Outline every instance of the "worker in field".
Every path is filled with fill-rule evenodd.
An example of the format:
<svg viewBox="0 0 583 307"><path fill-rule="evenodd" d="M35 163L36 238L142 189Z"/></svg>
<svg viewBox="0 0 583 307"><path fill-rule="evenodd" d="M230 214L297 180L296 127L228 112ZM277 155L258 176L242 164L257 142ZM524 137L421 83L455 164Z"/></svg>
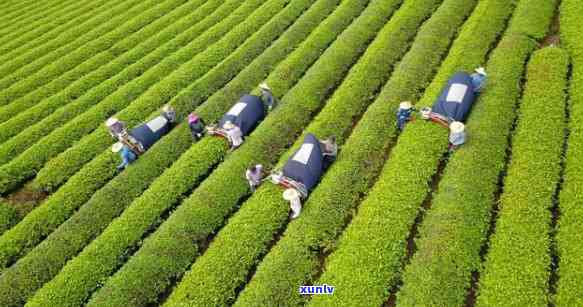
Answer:
<svg viewBox="0 0 583 307"><path fill-rule="evenodd" d="M176 123L177 116L176 113L175 109L170 105L168 104L166 104L162 109L161 115L167 119L169 123Z"/></svg>
<svg viewBox="0 0 583 307"><path fill-rule="evenodd" d="M230 121L226 121L223 127L231 144L231 150L233 150L237 148L243 143L243 139L242 137L243 135L241 129Z"/></svg>
<svg viewBox="0 0 583 307"><path fill-rule="evenodd" d="M118 170L122 170L126 168L129 164L133 162L137 159L137 155L127 146L121 143L122 142L116 142L112 147L112 152L117 153L119 153L122 161L123 162L119 165L117 167Z"/></svg>
<svg viewBox="0 0 583 307"><path fill-rule="evenodd" d="M203 136L204 131L205 127L205 123L204 122L196 113L193 112L189 114L188 119L188 124L194 141L196 141L200 140Z"/></svg>
<svg viewBox="0 0 583 307"><path fill-rule="evenodd" d="M259 86L261 93L261 97L263 102L267 108L268 113L271 110L276 107L274 106L278 103L277 102L271 91L270 87L264 82L259 85Z"/></svg>
<svg viewBox="0 0 583 307"><path fill-rule="evenodd" d="M465 125L461 122L457 121L453 121L450 125L449 143L449 150L452 151L456 149L465 143L466 139Z"/></svg>
<svg viewBox="0 0 583 307"><path fill-rule="evenodd" d="M399 108L396 115L397 117L397 128L402 131L404 128L407 122L411 120L412 115L415 110L412 105L410 101L405 101L400 103Z"/></svg>
<svg viewBox="0 0 583 307"><path fill-rule="evenodd" d="M263 178L263 166L260 164L256 164L258 165L253 165L247 169L245 176L248 181L251 191L254 192L259 185L260 185Z"/></svg>
<svg viewBox="0 0 583 307"><path fill-rule="evenodd" d="M288 201L290 202L290 208L292 212L291 218L293 219L297 218L300 214L302 207L300 196L300 195L297 190L296 190L292 188L287 188L283 193L283 198Z"/></svg>
<svg viewBox="0 0 583 307"><path fill-rule="evenodd" d="M475 69L475 72L470 75L471 79L471 81L474 93L480 93L483 89L485 85L487 78L487 74L484 68L480 67Z"/></svg>
<svg viewBox="0 0 583 307"><path fill-rule="evenodd" d="M113 138L117 140L126 132L126 124L115 117L110 117L105 123L108 129L108 131Z"/></svg>

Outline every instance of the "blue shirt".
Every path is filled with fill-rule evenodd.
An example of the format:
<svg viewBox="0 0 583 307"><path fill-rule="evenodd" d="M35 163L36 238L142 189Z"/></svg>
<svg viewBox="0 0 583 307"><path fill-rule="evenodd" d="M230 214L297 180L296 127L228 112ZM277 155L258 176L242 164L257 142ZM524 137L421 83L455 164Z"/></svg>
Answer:
<svg viewBox="0 0 583 307"><path fill-rule="evenodd" d="M397 126L399 130L403 130L404 127L407 122L410 118L413 111L412 107L411 109L399 109L397 113Z"/></svg>
<svg viewBox="0 0 583 307"><path fill-rule="evenodd" d="M136 160L137 158L136 154L132 151L126 146L123 146L120 152L120 155L122 159L122 164L118 167L122 167L124 168L129 164Z"/></svg>
<svg viewBox="0 0 583 307"><path fill-rule="evenodd" d="M474 74L471 74L472 84L475 93L476 93L480 92L484 86L486 81L486 76L481 74L476 73L472 73Z"/></svg>

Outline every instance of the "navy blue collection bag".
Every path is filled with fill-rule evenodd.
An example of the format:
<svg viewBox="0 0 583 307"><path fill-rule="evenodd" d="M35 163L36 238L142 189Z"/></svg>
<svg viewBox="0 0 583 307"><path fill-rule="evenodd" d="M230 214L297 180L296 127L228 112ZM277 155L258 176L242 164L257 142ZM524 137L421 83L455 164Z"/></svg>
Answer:
<svg viewBox="0 0 583 307"><path fill-rule="evenodd" d="M476 98L473 88L470 75L464 72L458 72L451 78L443 89L438 99L434 104L432 108L432 112L437 113L451 120L463 122L465 121Z"/></svg>
<svg viewBox="0 0 583 307"><path fill-rule="evenodd" d="M308 191L312 190L317 184L323 172L323 152L319 140L312 134L308 134L304 139L304 141L300 148L288 159L283 169L283 175L299 182L303 183Z"/></svg>
<svg viewBox="0 0 583 307"><path fill-rule="evenodd" d="M170 127L170 122L166 118L162 116L158 116L150 121L135 128L131 130L130 135L134 137L137 141L141 143L144 149L144 150L148 150L153 144L169 131Z"/></svg>
<svg viewBox="0 0 583 307"><path fill-rule="evenodd" d="M222 118L219 123L219 126L222 127L226 121L230 121L241 129L242 135L247 135L257 126L259 122L265 118L265 109L262 101L260 97L252 95L244 95L239 100Z"/></svg>

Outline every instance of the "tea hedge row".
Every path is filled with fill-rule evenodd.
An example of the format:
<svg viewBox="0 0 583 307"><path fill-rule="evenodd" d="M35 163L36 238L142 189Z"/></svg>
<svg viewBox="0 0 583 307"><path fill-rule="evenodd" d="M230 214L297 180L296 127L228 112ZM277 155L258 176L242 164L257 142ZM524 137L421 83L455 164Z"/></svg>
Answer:
<svg viewBox="0 0 583 307"><path fill-rule="evenodd" d="M0 238L0 262L4 268L11 263L23 253L23 249L34 246L45 236L49 234L74 212L77 208L90 198L93 193L106 182L94 182L92 177L76 176L77 179L51 196L46 202L32 212L20 223ZM207 40L216 39L216 35L221 36L240 21L250 12L254 10L260 5L261 0L249 1L242 6L204 35L192 41L189 46L193 47ZM169 59L177 60L177 56L187 57L192 50L188 48L183 48L184 51L178 53L176 57L170 57ZM110 168L98 175L111 178L114 174L116 168ZM117 158L110 154L107 158L113 161ZM12 167L13 162L1 168L5 169ZM53 220L47 220L46 216L53 216ZM165 69L173 68L167 64ZM55 216L60 217L55 220Z"/></svg>
<svg viewBox="0 0 583 307"><path fill-rule="evenodd" d="M551 259L550 251L551 209L560 174L562 152L565 134L565 92L569 58L563 50L551 47L535 52L528 66L527 81L520 109L519 121L512 142L512 156L508 171L504 181L504 192L501 197L500 206L495 231L489 243L489 249L481 276L477 301L477 306L505 306L512 305L549 306L549 282Z"/></svg>
<svg viewBox="0 0 583 307"><path fill-rule="evenodd" d="M101 280L113 273L125 260L126 253L133 248L146 232L159 222L160 216L169 209L184 194L202 181L211 167L221 161L227 153L227 145L223 139L205 138L195 145L158 178L153 183L140 197L131 202L138 194L131 190L141 191L142 187L138 190L126 187L135 183L130 181L124 183L116 178L108 186L115 182L118 186L113 195L120 193L129 197L111 199L112 191L106 187L108 198L104 198L96 207L101 211L104 206L122 207L129 206L118 219L112 222L97 239L84 249L80 255L68 263L62 271L49 283L43 287L29 303L42 305L51 304L65 305L86 300ZM294 48L335 6L337 2L329 0L321 0L316 3L278 40L248 67L257 73L256 67L269 67L291 52ZM172 159L160 152L153 153L157 158L153 161L146 155L158 148L153 148L126 172L133 172L124 178L141 177L147 169L139 164L151 165L166 160L171 164ZM217 120L217 116L203 110L199 114L205 118ZM147 178L150 173L155 176L160 175L161 169L156 172L146 172ZM167 142L169 136L160 142ZM124 238L119 238L121 232ZM342 18L350 17L345 14ZM217 109L221 109L219 104Z"/></svg>
<svg viewBox="0 0 583 307"><path fill-rule="evenodd" d="M115 45L123 47L105 51L81 64L48 84L37 89L18 99L0 110L0 119L6 120L0 126L0 144L29 126L37 123L46 117L54 114L56 110L60 109L108 79L113 77L166 43L175 35L181 33L198 20L211 13L220 4L216 1L208 1L209 6L203 6L200 11L195 9L205 1L199 0L189 2L180 7L125 38ZM84 110L79 108L73 112L60 112L60 122L65 122ZM85 105L85 109L90 107Z"/></svg>
<svg viewBox="0 0 583 307"><path fill-rule="evenodd" d="M569 132L565 166L562 189L559 196L559 216L556 240L559 259L559 265L556 301L556 306L573 306L583 304L583 299L580 294L583 290L583 273L580 269L583 265L583 255L581 251L581 233L583 233L583 210L581 194L581 188L583 186L583 133L583 36L580 30L583 25L583 8L578 1L564 0L561 5L561 39L572 58L572 72L569 96Z"/></svg>
<svg viewBox="0 0 583 307"><path fill-rule="evenodd" d="M473 9L477 1L469 3L465 0L446 0L420 29L410 50L396 68L390 79L374 102L368 109L343 147L339 158L306 203L299 219L290 223L282 238L259 265L256 272L251 280L241 293L235 305L244 306L257 306L305 303L305 297L297 293L299 285L312 284L314 276L322 268L319 259L331 246L336 237L342 230L353 209L371 185L380 171L386 157L387 148L392 146L396 131L394 113L400 101L415 99L428 83L448 49L460 26Z"/></svg>
<svg viewBox="0 0 583 307"><path fill-rule="evenodd" d="M281 196L282 189L267 183L257 191L228 222L226 226L220 231L202 257L198 259L167 301L168 305L190 304L197 305L221 305L232 304L239 288L244 286L246 277L267 250L275 235L287 223L288 204ZM321 112L304 131L313 133L322 139L334 133L338 137L338 145L342 144L353 127L353 122L357 122L375 94L388 78L394 65L406 51L420 24L433 12L439 1L429 0L421 0L404 3L383 29L377 34L377 39L370 44L365 54L353 68ZM279 167L283 166L287 159L302 143L303 135L280 160ZM336 192L341 192L343 186L338 186ZM203 292L199 291L203 286L207 290ZM365 78L369 82L361 82Z"/></svg>
<svg viewBox="0 0 583 307"><path fill-rule="evenodd" d="M231 0L225 2L218 0L207 1L200 9L194 11L171 27L144 42L143 48L134 48L121 58L88 75L86 80L82 80L58 94L47 99L45 103L32 108L12 119L0 125L0 140L9 140L0 145L0 165L7 163L16 157L45 136L89 109L124 85L138 77L190 42L236 9L243 2ZM92 84L92 80L97 81L124 66L124 62L130 63L134 61L138 61L130 65L121 72L90 89L78 98L81 93ZM23 130L23 125L34 124L33 120L47 115L45 104L52 106L64 105L40 121ZM160 46L163 41L167 42ZM153 45L155 50L151 51ZM14 134L18 134L11 138Z"/></svg>
<svg viewBox="0 0 583 307"><path fill-rule="evenodd" d="M59 35L53 29L71 20L73 16L78 16L83 12L83 8L91 4L89 2L59 1L57 5L52 6L47 12L41 7L37 15L32 15L17 22L10 22L2 27L0 37L0 48L1 54L5 54L14 48L21 47L22 45L37 39L49 32L55 37ZM72 15L65 13L70 12L78 15ZM46 4L51 2L42 2ZM26 37L26 40L22 40Z"/></svg>
<svg viewBox="0 0 583 307"><path fill-rule="evenodd" d="M327 305L332 304L355 305L367 304L380 305L385 301L391 288L395 286L401 269L401 261L406 252L406 241L419 209L428 192L431 176L435 173L440 159L447 147L447 130L438 125L421 121L417 121L408 125L400 136L379 178L365 200L360 205L357 214L340 239L337 248L328 258L324 273L315 284L327 284L336 286L333 296L326 297L320 296L313 297L310 303L314 305ZM448 55L434 79L433 83L442 81L459 69L470 69L481 63L497 37L503 30L514 8L513 2L497 0L489 0L480 2L456 39ZM426 90L419 107L430 105L439 93L430 89L438 87L433 84ZM359 268L356 275L354 268Z"/></svg>
<svg viewBox="0 0 583 307"><path fill-rule="evenodd" d="M430 305L464 305L472 278L472 273L479 270L481 263L480 251L487 235L492 207L500 173L504 167L510 129L513 123L516 104L521 92L520 85L527 59L535 46L535 42L521 34L537 33L548 28L556 3L552 1L519 2L513 22L507 32L520 34L504 40L496 52L498 55L489 63L488 70L491 81L480 102L475 107L472 118L486 118L478 122L472 121L467 126L470 133L470 142L450 158L437 192L433 197L431 210L427 212L423 223L419 229L419 237L416 241L417 251L406 268L403 277L404 284L397 296L397 302L407 305L413 304ZM527 15L536 20L530 30L520 25L518 16ZM434 246L441 246L437 251Z"/></svg>
<svg viewBox="0 0 583 307"><path fill-rule="evenodd" d="M47 70L51 68L56 71L59 67L54 65L54 62L59 60L68 54L107 33L111 31L128 20L128 16L136 16L153 5L151 2L136 3L135 1L124 1L98 13L87 13L88 16L83 16L87 22L81 23L57 38L46 43L39 47L25 50L15 49L9 54L5 55L0 61L6 60L0 67L0 107L9 104L14 99L19 98L26 89L21 89L19 81L32 79L40 74L39 70L43 69ZM112 18L112 15L117 17Z"/></svg>
<svg viewBox="0 0 583 307"><path fill-rule="evenodd" d="M213 25L212 22L218 22L215 18L208 19L210 22L198 27L199 31L212 27L201 36L193 40L183 40L179 42L186 45L181 47L177 52L167 55L163 61L145 73L138 69L138 73L143 72L138 78L124 85L93 108L56 130L28 149L15 159L0 168L0 193L4 193L19 186L23 182L31 178L51 159L68 148L78 140L98 127L100 127L107 118L129 105L137 105L133 101L167 76L198 55L209 54L205 50L240 23L262 3L258 0L246 2L224 19ZM65 180L59 178L57 185L47 183L41 178L36 180L37 189L54 190ZM93 89L87 99L99 98L100 91ZM47 177L46 182L54 182L57 178L49 180L54 175L52 171ZM146 110L148 115L153 111L151 105ZM109 82L106 86L115 86L114 82ZM140 62L141 63L151 59L150 56ZM156 106L164 102L156 102ZM69 177L70 170L65 179Z"/></svg>
<svg viewBox="0 0 583 307"><path fill-rule="evenodd" d="M87 2L70 1L49 1L43 2L35 8L30 10L28 14L23 15L16 20L3 20L1 25L0 36L0 50L5 51L5 46L13 43L19 38L33 31L39 31L33 36L36 38L53 29L59 25L59 22L67 22L62 17L65 11L74 11L88 4Z"/></svg>
<svg viewBox="0 0 583 307"><path fill-rule="evenodd" d="M286 6L291 0L277 0L279 1L266 3L242 23L226 35L218 42L210 47L204 52L191 59L151 88L129 107L116 115L120 119L126 121L129 126L135 125L146 118L152 112L158 113L158 108L167 102L181 90L204 75L207 71L219 63L238 48L256 31L272 17L282 7ZM71 148L48 163L40 172L35 180L41 186L58 186L62 184L85 164L112 144L113 140L106 129L99 129L84 137ZM262 16L258 11L264 11Z"/></svg>
<svg viewBox="0 0 583 307"><path fill-rule="evenodd" d="M239 200L248 194L248 187L243 176L245 168L251 163L261 162L268 167L276 160L277 156L299 133L310 120L311 116L321 108L324 98L333 90L362 52L367 44L386 21L398 2L390 1L373 1L358 19L354 21L323 54L294 88L283 98L280 106L258 128L247 140L243 146L218 167L170 217L154 234L144 241L142 247L117 274L113 276L88 304L90 305L115 304L125 304L129 302L140 305L157 300L159 293L165 291L171 284L172 276L179 276L188 268L198 249L193 243L205 238L215 229L223 223L226 215L233 210ZM128 287L128 280L141 285L137 287ZM163 256L151 261L154 254ZM174 237L172 241L164 239Z"/></svg>
<svg viewBox="0 0 583 307"><path fill-rule="evenodd" d="M126 48L131 49L140 41L125 39L151 24L157 24L144 30L145 32L154 27L158 26L156 21L161 17L184 5L189 0L168 0L158 4L146 2L127 12L129 15L122 15L111 19L106 23L109 29L96 28L94 40L85 43L82 47L72 51L47 66L45 64L37 65L33 61L32 66L40 67L28 69L28 65L10 76L10 80L17 83L2 91L1 95L4 102L10 102L9 106L4 106L0 112L0 121L5 121L12 116L37 104L39 99L28 100L26 94L45 96L53 94L66 87L76 80L93 71L116 56L108 53L101 53L119 43ZM150 31L149 33L155 33L158 31Z"/></svg>

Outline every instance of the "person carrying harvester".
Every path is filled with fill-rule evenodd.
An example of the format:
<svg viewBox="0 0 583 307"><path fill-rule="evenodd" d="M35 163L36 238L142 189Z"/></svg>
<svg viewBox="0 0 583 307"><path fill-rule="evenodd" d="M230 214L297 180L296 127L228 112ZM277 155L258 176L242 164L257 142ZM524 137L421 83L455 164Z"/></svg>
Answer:
<svg viewBox="0 0 583 307"><path fill-rule="evenodd" d="M471 81L474 93L478 94L479 93L480 93L485 85L487 77L487 73L483 67L475 68L475 72L470 75L472 81Z"/></svg>
<svg viewBox="0 0 583 307"><path fill-rule="evenodd" d="M263 166L260 164L256 164L258 165L253 165L247 169L245 176L249 183L251 191L254 192L259 185L260 185L263 178Z"/></svg>
<svg viewBox="0 0 583 307"><path fill-rule="evenodd" d="M122 135L126 132L126 124L115 117L111 117L105 122L107 129L108 127L108 131L113 138L117 140Z"/></svg>
<svg viewBox="0 0 583 307"><path fill-rule="evenodd" d="M122 160L122 163L116 167L119 171L124 169L131 163L137 159L137 155L127 146L120 142L116 142L112 147L112 152L117 153L119 153Z"/></svg>
<svg viewBox="0 0 583 307"><path fill-rule="evenodd" d="M300 215L302 207L300 196L300 195L296 190L292 188L287 188L283 193L283 198L288 201L290 202L290 208L292 212L291 218L294 219L298 217Z"/></svg>
<svg viewBox="0 0 583 307"><path fill-rule="evenodd" d="M174 108L168 104L167 104L163 107L161 115L165 117L170 123L175 123L177 118L176 112Z"/></svg>
<svg viewBox="0 0 583 307"><path fill-rule="evenodd" d="M188 124L194 141L197 141L201 139L203 135L205 127L204 121L195 113L193 112L189 114L188 119Z"/></svg>
<svg viewBox="0 0 583 307"><path fill-rule="evenodd" d="M239 147L243 142L243 135L241 129L230 121L226 121L223 127L231 144L231 150L233 150Z"/></svg>
<svg viewBox="0 0 583 307"><path fill-rule="evenodd" d="M228 140L232 150L238 148L244 141L243 137L249 135L253 130L265 117L265 107L260 97L253 95L243 95L221 119L217 125L212 125L207 127L208 134L224 137Z"/></svg>
<svg viewBox="0 0 583 307"><path fill-rule="evenodd" d="M460 146L464 144L466 139L465 125L461 122L455 121L450 124L449 145L449 150L452 151L456 149Z"/></svg>
<svg viewBox="0 0 583 307"><path fill-rule="evenodd" d="M273 95L273 94L269 86L264 82L259 85L259 86L261 93L261 97L263 102L267 108L268 112L275 108L277 101Z"/></svg>
<svg viewBox="0 0 583 307"><path fill-rule="evenodd" d="M325 157L327 156L336 157L337 146L333 136L327 140L321 141L312 134L307 134L302 145L288 160L281 171L273 171L269 178L274 184L280 185L286 188L283 196L285 200L289 201L292 214L291 218L295 218L299 216L301 209L301 199L307 198L308 194L318 183L326 168ZM328 150L324 148L328 146Z"/></svg>
<svg viewBox="0 0 583 307"><path fill-rule="evenodd" d="M415 110L412 106L411 102L407 101L405 101L400 103L399 108L396 115L397 117L397 128L401 131L403 130L407 122L411 120L412 115Z"/></svg>

